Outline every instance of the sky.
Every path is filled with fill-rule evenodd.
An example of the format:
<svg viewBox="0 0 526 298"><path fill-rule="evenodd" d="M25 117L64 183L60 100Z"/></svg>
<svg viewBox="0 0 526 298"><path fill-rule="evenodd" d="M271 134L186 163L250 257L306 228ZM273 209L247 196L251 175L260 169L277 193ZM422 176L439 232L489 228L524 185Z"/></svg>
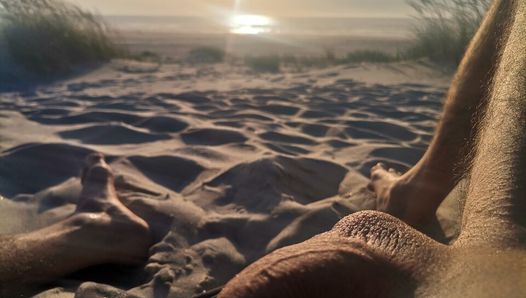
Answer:
<svg viewBox="0 0 526 298"><path fill-rule="evenodd" d="M231 13L237 2L242 13L253 14L260 14L272 16L330 16L353 17L401 17L408 16L411 11L405 0L68 0L90 9L95 10L104 15L161 15L174 16L178 15L199 16L219 16Z"/></svg>

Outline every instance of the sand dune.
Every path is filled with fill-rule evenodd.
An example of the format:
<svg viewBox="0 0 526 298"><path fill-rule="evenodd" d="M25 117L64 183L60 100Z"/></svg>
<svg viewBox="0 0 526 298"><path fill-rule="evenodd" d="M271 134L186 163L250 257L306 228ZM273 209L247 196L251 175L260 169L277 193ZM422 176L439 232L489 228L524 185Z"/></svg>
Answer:
<svg viewBox="0 0 526 298"><path fill-rule="evenodd" d="M300 73L264 75L252 73L244 69L225 70L225 66L204 66L193 75L182 76L191 71L191 66L169 65L148 73L129 73L110 66L82 77L38 88L31 92L1 94L0 102L0 194L8 199L0 201L0 232L9 234L36 229L69 216L73 211L81 188L78 176L85 156L94 151L103 152L116 173L119 195L127 206L146 220L152 227L156 243L144 268L101 267L68 277L49 285L38 297L189 297L222 285L246 266L263 255L278 248L305 240L332 227L340 218L357 211L374 208L374 200L366 188L368 172L373 163L383 161L403 172L420 158L431 138L448 80L425 66L416 64L364 65L343 66Z"/></svg>

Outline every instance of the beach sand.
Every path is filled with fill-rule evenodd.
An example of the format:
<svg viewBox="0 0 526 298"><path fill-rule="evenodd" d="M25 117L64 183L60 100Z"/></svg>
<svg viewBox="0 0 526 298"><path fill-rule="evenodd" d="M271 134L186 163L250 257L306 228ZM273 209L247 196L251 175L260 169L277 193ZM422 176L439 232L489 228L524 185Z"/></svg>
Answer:
<svg viewBox="0 0 526 298"><path fill-rule="evenodd" d="M0 95L0 209L0 234L12 234L34 230L65 218L73 212L80 189L79 175L84 158L92 151L103 152L116 174L119 194L130 208L146 220L152 228L156 244L151 248L148 263L138 268L106 266L86 270L45 286L37 297L190 297L224 284L247 265L275 249L305 240L330 228L342 218L357 211L376 208L373 196L366 188L370 167L380 161L403 172L417 162L431 140L450 78L424 63L351 64L291 73L259 74L241 66L168 64L162 65L124 61L115 62L78 77L20 92L5 92ZM436 235L444 241L452 240L456 232L456 203L447 201L438 213L442 228Z"/></svg>

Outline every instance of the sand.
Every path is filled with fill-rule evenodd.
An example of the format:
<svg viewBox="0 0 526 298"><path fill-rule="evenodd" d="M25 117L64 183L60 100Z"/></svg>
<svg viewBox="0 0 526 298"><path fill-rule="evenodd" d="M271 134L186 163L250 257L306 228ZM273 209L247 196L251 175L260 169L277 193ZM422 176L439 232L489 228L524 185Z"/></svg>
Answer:
<svg viewBox="0 0 526 298"><path fill-rule="evenodd" d="M171 64L160 66L136 62L116 61L97 70L78 77L20 92L3 92L0 98L0 234L12 234L34 230L65 218L73 212L80 188L79 175L83 159L92 151L103 152L116 173L119 194L129 207L151 225L156 243L151 249L148 263L138 268L107 266L92 269L66 277L42 288L39 297L191 297L224 284L247 265L275 249L305 240L332 227L340 219L356 211L375 208L373 196L366 188L370 166L380 161L404 172L420 158L430 141L438 118L449 78L424 63L366 64L344 65L293 73L259 74L239 66L219 65L198 66ZM455 236L454 203L439 213L445 242Z"/></svg>

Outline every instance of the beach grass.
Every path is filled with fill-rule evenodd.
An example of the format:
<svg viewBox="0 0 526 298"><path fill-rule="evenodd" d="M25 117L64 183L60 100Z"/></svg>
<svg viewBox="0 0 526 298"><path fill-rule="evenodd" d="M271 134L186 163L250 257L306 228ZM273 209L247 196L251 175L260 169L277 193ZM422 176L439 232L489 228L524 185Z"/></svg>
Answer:
<svg viewBox="0 0 526 298"><path fill-rule="evenodd" d="M377 50L358 50L353 52L348 53L346 57L344 58L342 62L350 63L355 62L361 62L382 63L386 63L396 61L397 59L396 57L385 52Z"/></svg>
<svg viewBox="0 0 526 298"><path fill-rule="evenodd" d="M359 50L350 52L343 56L338 56L332 51L327 51L322 55L307 56L293 55L292 54L284 55L249 56L245 58L245 63L249 68L255 72L261 72L274 73L279 72L282 68L295 69L300 71L306 68L321 68L338 65L357 63L386 63L398 61L399 57L380 50Z"/></svg>
<svg viewBox="0 0 526 298"><path fill-rule="evenodd" d="M207 46L203 46L201 47L197 47L191 50L186 57L186 61L197 64L208 64L219 63L224 62L225 58L225 51L221 49L215 47Z"/></svg>
<svg viewBox="0 0 526 298"><path fill-rule="evenodd" d="M282 64L282 58L278 55L268 55L264 56L249 56L245 58L245 62L248 67L252 70L256 72L276 73L280 71Z"/></svg>
<svg viewBox="0 0 526 298"><path fill-rule="evenodd" d="M112 32L102 18L95 14L84 10L75 5L58 0L0 0L1 30L2 46L13 64L32 74L41 76L65 74L84 66L88 66L108 61L113 58L123 55L125 51L114 43L111 38Z"/></svg>
<svg viewBox="0 0 526 298"><path fill-rule="evenodd" d="M401 53L403 59L428 58L434 62L443 63L447 65L455 66L459 64L469 43L479 26L489 5L490 0L407 0L408 4L416 11L414 31L415 43Z"/></svg>

